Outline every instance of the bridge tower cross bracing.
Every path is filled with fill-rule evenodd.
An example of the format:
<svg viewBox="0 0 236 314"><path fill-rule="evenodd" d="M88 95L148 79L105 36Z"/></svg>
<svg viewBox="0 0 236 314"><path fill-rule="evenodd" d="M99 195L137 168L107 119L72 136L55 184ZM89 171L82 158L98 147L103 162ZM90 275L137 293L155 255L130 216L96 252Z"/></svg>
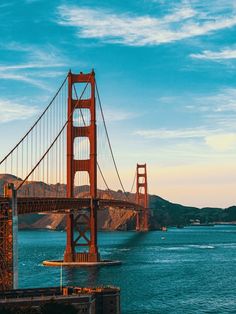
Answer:
<svg viewBox="0 0 236 314"><path fill-rule="evenodd" d="M97 197L97 138L96 115L95 84L95 74L93 70L91 73L85 74L73 74L69 71L68 78L68 113L67 136L67 197L69 198L74 197L74 184L75 174L78 172L87 172L89 176L90 186L90 193L91 201L89 211L89 216L79 210L77 214L71 212L67 214L67 240L66 249L64 255L64 262L98 262L100 259L97 243L97 210L98 206ZM74 142L76 138L82 138L87 137L89 141L90 151L89 159L84 160L74 159ZM90 125L78 126L74 126L73 121L73 114L76 109L80 110L80 114L84 108L90 111ZM89 84L90 98L86 99L73 99L73 92L74 84L81 84ZM80 249L87 247L89 251L85 252L76 252L77 247ZM75 231L79 232L77 237L75 239Z"/></svg>
<svg viewBox="0 0 236 314"><path fill-rule="evenodd" d="M148 198L147 177L147 169L146 164L137 164L136 171L136 203L140 205L144 208L141 212L137 212L136 219L136 230L139 231L148 231L149 229L149 217L148 202Z"/></svg>

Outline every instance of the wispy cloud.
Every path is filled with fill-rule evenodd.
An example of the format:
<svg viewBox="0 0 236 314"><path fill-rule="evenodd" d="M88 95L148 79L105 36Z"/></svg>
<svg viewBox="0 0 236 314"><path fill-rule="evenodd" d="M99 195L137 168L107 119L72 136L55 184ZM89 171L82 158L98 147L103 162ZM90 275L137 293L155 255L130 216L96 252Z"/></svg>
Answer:
<svg viewBox="0 0 236 314"><path fill-rule="evenodd" d="M207 136L205 139L206 144L216 151L227 151L233 149L235 149L236 145L236 133L221 133L223 134L218 134Z"/></svg>
<svg viewBox="0 0 236 314"><path fill-rule="evenodd" d="M146 129L137 130L134 134L149 140L166 140L166 144L167 146L169 141L174 141L175 145L184 141L194 143L198 146L201 143L216 151L228 151L236 147L236 118L235 114L236 110L236 88L226 88L220 90L214 94L191 94L179 96L166 97L159 100L164 102L165 104L170 103L178 104L178 113L187 115L191 120L194 114L197 118L199 127L187 128L179 128L177 125L170 128Z"/></svg>
<svg viewBox="0 0 236 314"><path fill-rule="evenodd" d="M165 106L169 105L178 104L178 111L183 111L186 113L191 113L191 112L204 114L205 117L216 115L221 116L219 115L226 114L232 114L236 112L236 88L222 88L207 94L197 93L192 92L184 93L181 95L162 97L158 99L158 102L165 105Z"/></svg>
<svg viewBox="0 0 236 314"><path fill-rule="evenodd" d="M1 65L0 63L0 71L18 70L29 69L37 69L48 68L61 67L64 65L61 63L55 63L51 65L50 64L36 63L25 63L25 64L7 65Z"/></svg>
<svg viewBox="0 0 236 314"><path fill-rule="evenodd" d="M221 61L225 60L236 59L236 49L225 49L217 52L206 50L205 49L202 53L194 54L190 54L190 57L196 59L204 60Z"/></svg>
<svg viewBox="0 0 236 314"><path fill-rule="evenodd" d="M8 122L16 120L20 120L27 119L33 116L38 113L38 108L35 106L25 106L27 105L17 103L13 101L8 100L0 99L0 122Z"/></svg>
<svg viewBox="0 0 236 314"><path fill-rule="evenodd" d="M210 95L192 95L189 97L191 100L191 105L188 104L184 107L189 111L195 111L202 112L207 118L210 114L210 117L220 117L223 115L228 114L232 114L236 112L236 88L224 88L214 94ZM185 102L187 101L185 100L181 100Z"/></svg>
<svg viewBox="0 0 236 314"><path fill-rule="evenodd" d="M24 74L16 74L9 72L1 71L0 69L0 79L3 80L11 80L23 82L34 86L39 88L48 90L49 89L46 84L41 81L37 79L35 79L24 73Z"/></svg>
<svg viewBox="0 0 236 314"><path fill-rule="evenodd" d="M216 133L218 131L216 130L211 130L204 128L192 128L190 129L159 129L139 130L137 131L133 134L138 135L147 138L154 139L152 138L161 139L185 139L202 138L207 136L212 133Z"/></svg>
<svg viewBox="0 0 236 314"><path fill-rule="evenodd" d="M193 146L193 143L191 140L195 141L199 139L202 144L206 144L209 148L215 150L213 151L225 152L236 148L236 132L232 133L228 133L221 129L197 128L190 129L171 129L173 130L163 129L139 130L133 134L138 135L147 139L169 140L173 140L177 143L187 143L183 141L190 140Z"/></svg>
<svg viewBox="0 0 236 314"><path fill-rule="evenodd" d="M51 90L47 85L42 78L54 77L58 75L59 72L53 69L58 69L62 70L65 66L65 62L60 55L60 53L56 48L51 46L44 47L39 47L23 45L13 42L5 45L1 44L1 48L7 51L15 51L24 61L20 63L14 63L9 61L8 63L0 64L0 79L20 81L34 86L42 89Z"/></svg>
<svg viewBox="0 0 236 314"><path fill-rule="evenodd" d="M202 102L204 101L208 106L209 109L214 112L221 113L231 113L236 112L236 89L234 88L227 88L222 90L214 95L207 97L203 97Z"/></svg>
<svg viewBox="0 0 236 314"><path fill-rule="evenodd" d="M95 38L107 42L135 46L156 45L173 42L192 37L204 35L227 28L230 28L236 25L236 16L232 12L227 15L212 15L192 8L185 4L178 8L174 7L171 13L164 16L156 17L148 15L139 16L126 13L124 14L118 14L107 10L97 9L97 10L89 8L64 5L58 7L58 24L66 26L76 27L78 36L84 38Z"/></svg>
<svg viewBox="0 0 236 314"><path fill-rule="evenodd" d="M110 122L121 121L126 120L133 119L139 116L140 114L133 112L128 111L119 109L106 109L105 107L105 116L107 121Z"/></svg>

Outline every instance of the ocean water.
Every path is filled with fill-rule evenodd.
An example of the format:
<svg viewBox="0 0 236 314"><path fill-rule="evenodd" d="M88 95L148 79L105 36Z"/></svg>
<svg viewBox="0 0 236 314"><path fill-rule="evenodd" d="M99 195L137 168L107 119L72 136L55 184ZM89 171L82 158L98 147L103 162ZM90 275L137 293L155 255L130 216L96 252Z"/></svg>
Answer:
<svg viewBox="0 0 236 314"><path fill-rule="evenodd" d="M181 313L236 313L236 226L215 226L213 227L189 227L182 229L170 228L166 233L155 231L147 233L125 232L99 232L99 239L100 252L103 258L123 261L122 265L98 268L63 269L63 285L93 286L98 285L115 285L121 287L121 299L122 313L128 314ZM42 261L46 259L57 259L62 258L65 245L66 232L48 231L19 231L19 287L33 287L60 286L60 268L50 268L42 266Z"/></svg>

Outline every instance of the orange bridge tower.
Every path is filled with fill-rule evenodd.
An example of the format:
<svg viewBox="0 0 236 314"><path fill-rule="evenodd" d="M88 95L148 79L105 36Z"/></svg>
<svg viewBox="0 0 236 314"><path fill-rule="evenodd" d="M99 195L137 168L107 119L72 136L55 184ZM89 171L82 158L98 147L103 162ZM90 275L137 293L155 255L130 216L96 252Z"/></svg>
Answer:
<svg viewBox="0 0 236 314"><path fill-rule="evenodd" d="M136 221L136 230L139 231L148 231L149 229L149 220L148 199L147 178L147 169L146 164L137 164L136 173L136 203L140 205L144 208L141 212L137 212Z"/></svg>
<svg viewBox="0 0 236 314"><path fill-rule="evenodd" d="M75 174L78 172L87 172L89 176L90 186L90 197L91 199L89 211L89 215L79 210L76 214L72 212L67 214L67 240L66 249L64 255L64 262L99 262L100 258L97 245L97 210L98 206L97 199L97 139L96 116L95 91L95 74L93 70L91 73L85 74L73 74L69 71L68 78L68 113L67 136L67 197L69 198L74 197L74 184ZM76 138L84 138L84 136L88 138L90 146L89 153L89 158L84 160L74 159L74 142ZM83 109L89 110L90 116L90 125L76 126L73 123L73 115L74 111L79 109L81 113ZM74 84L86 85L86 86L90 92L90 97L87 99L74 99ZM87 252L82 252L80 251L87 247ZM75 231L77 232L75 237ZM78 253L76 250L78 247Z"/></svg>

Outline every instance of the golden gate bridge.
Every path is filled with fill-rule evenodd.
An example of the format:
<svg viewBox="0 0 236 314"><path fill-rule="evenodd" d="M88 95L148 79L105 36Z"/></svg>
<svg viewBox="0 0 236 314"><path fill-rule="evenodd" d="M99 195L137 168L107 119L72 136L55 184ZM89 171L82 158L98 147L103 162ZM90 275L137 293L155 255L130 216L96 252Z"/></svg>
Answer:
<svg viewBox="0 0 236 314"><path fill-rule="evenodd" d="M149 218L146 164L137 164L135 177L136 181L136 196L135 201L128 197L119 173L108 132L94 71L90 73L85 73L74 74L70 71L57 91L52 100L29 130L7 155L0 161L1 173L14 175L14 182L5 184L2 196L0 196L0 290L9 290L17 287L17 219L18 215L34 213L51 213L66 214L66 245L64 255L64 260L59 264L68 265L95 265L103 262L99 252L97 240L97 211L112 206L118 209L130 209L136 212L136 231L149 231ZM99 112L115 171L124 195L124 200L116 200L111 196L109 187L97 153L99 143L98 136L97 119ZM99 194L98 185L98 177L106 188L107 194L104 198ZM86 182L90 190L82 195L77 194L79 186L85 185ZM55 181L53 195L46 187ZM105 150L103 142L100 149Z"/></svg>

